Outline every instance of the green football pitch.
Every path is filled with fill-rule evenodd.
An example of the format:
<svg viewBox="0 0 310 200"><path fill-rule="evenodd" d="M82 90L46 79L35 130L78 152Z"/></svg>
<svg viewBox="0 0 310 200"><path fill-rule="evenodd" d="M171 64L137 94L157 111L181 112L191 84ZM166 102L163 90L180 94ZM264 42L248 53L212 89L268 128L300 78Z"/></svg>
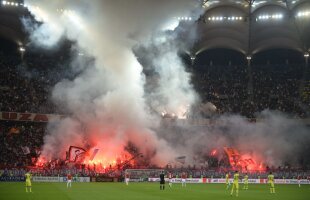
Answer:
<svg viewBox="0 0 310 200"><path fill-rule="evenodd" d="M310 200L310 185L302 185L300 189L297 185L276 185L276 194L270 194L269 191L268 185L254 185L250 184L248 190L239 190L239 197L231 196L230 195L229 191L225 190L225 184L187 184L187 188L182 188L180 184L174 184L171 189L166 186L166 190L159 190L159 183L130 183L128 187L123 183L73 183L71 189L66 189L66 183L33 183L32 189L33 193L25 193L24 183L0 183L0 200L7 200L19 199L24 200L65 200L69 199L84 200L164 200L199 200L203 199L210 200L224 200L229 199L252 200Z"/></svg>

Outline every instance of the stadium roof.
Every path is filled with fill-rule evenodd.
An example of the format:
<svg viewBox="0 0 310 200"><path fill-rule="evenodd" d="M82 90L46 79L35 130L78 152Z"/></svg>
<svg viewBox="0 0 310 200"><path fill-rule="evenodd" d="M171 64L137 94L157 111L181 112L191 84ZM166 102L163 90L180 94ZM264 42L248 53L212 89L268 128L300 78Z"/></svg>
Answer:
<svg viewBox="0 0 310 200"><path fill-rule="evenodd" d="M203 8L205 12L199 17L197 29L200 36L198 41L188 50L193 56L203 51L216 48L226 48L238 51L248 56L266 50L280 48L291 49L302 52L310 51L310 0L198 0ZM4 6L0 3L0 36L11 40L21 45L25 42L26 36L20 21L21 17L30 13L22 6L17 7L11 6ZM193 29L193 23L190 23L188 27Z"/></svg>
<svg viewBox="0 0 310 200"><path fill-rule="evenodd" d="M19 45L22 45L26 37L26 35L23 29L20 18L26 14L24 13L28 13L27 10L22 7L16 7L12 6L8 7L3 6L3 5L0 0L0 37L9 40L13 41Z"/></svg>
<svg viewBox="0 0 310 200"><path fill-rule="evenodd" d="M191 51L194 55L206 50L214 48L227 48L239 51L246 55L251 55L264 50L276 48L283 48L296 50L302 52L309 51L310 45L310 0L219 0L202 0L202 6L205 10L199 21L198 31L202 36Z"/></svg>

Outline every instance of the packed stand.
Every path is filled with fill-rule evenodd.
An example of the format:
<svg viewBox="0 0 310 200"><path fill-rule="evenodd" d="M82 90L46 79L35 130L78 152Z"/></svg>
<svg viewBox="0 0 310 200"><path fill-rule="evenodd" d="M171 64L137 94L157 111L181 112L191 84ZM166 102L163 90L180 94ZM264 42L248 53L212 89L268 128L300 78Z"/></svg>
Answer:
<svg viewBox="0 0 310 200"><path fill-rule="evenodd" d="M247 66L195 66L193 73L192 83L200 95L202 100L204 103L211 102L217 107L217 114L229 113L240 114L249 118L255 118L256 114L266 109L273 110L278 110L287 113L292 117L301 118L307 117L306 112L306 108L300 105L301 100L300 91L300 85L303 75L304 65L267 65L263 66L253 66L250 73Z"/></svg>

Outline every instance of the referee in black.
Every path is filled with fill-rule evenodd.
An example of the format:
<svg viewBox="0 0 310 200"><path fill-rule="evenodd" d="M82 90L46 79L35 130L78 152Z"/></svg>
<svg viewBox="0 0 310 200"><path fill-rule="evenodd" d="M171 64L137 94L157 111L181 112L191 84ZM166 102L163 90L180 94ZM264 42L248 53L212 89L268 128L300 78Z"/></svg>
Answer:
<svg viewBox="0 0 310 200"><path fill-rule="evenodd" d="M165 188L165 176L164 171L161 171L160 176L160 190L164 190Z"/></svg>

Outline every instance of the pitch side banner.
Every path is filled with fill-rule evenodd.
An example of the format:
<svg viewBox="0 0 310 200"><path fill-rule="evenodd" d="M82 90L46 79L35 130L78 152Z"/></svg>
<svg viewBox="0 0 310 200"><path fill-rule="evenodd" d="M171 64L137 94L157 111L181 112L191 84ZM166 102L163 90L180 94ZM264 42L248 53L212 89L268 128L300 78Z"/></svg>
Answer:
<svg viewBox="0 0 310 200"><path fill-rule="evenodd" d="M47 122L64 118L66 116L61 115L47 114L29 113L25 113L9 112L0 112L0 120L11 121L22 121L41 122Z"/></svg>
<svg viewBox="0 0 310 200"><path fill-rule="evenodd" d="M32 176L32 181L35 182L64 182L62 181L63 177L52 177L38 176L34 176L33 178Z"/></svg>
<svg viewBox="0 0 310 200"><path fill-rule="evenodd" d="M65 177L51 177L41 176L43 177L34 176L32 179L33 182L67 182L67 178ZM73 182L90 182L90 177L76 177L78 178L73 178Z"/></svg>
<svg viewBox="0 0 310 200"><path fill-rule="evenodd" d="M275 184L299 184L297 179L275 179ZM303 179L299 180L300 182L300 184L310 184L310 180L309 182L307 179ZM268 182L267 179L266 182Z"/></svg>
<svg viewBox="0 0 310 200"><path fill-rule="evenodd" d="M217 179L205 178L194 178L192 179L186 179L186 182L189 183L214 183L225 184L226 182L226 180L221 178ZM275 184L298 184L298 180L296 179L275 179ZM266 179L249 179L248 182L250 184L268 184L268 180ZM148 181L151 182L158 182L161 180L158 178L149 178ZM308 179L302 179L301 181L300 179L300 184L310 184L310 181L306 180ZM173 178L172 181L174 183L181 183L181 179L179 178ZM239 183L242 184L244 183L244 180L239 180ZM231 184L233 180L234 179L230 179ZM170 180L166 178L165 180L168 181Z"/></svg>
<svg viewBox="0 0 310 200"><path fill-rule="evenodd" d="M25 181L25 177L23 176L1 176L0 178L0 182L21 182Z"/></svg>
<svg viewBox="0 0 310 200"><path fill-rule="evenodd" d="M186 181L188 183L203 183L203 180L205 179L199 178L187 178ZM173 178L171 179L173 183L181 183L181 180L183 179L179 178ZM159 182L160 180L160 178L149 178L148 181L151 182ZM167 178L165 178L165 181L167 182L170 180Z"/></svg>
<svg viewBox="0 0 310 200"><path fill-rule="evenodd" d="M209 178L211 179L207 179L207 183L226 183L226 179L213 179ZM261 183L260 179L248 179L248 183L250 184L254 183L257 184ZM239 183L243 183L244 182L243 180L239 180ZM232 183L233 181L233 179L228 180Z"/></svg>
<svg viewBox="0 0 310 200"><path fill-rule="evenodd" d="M78 178L73 177L72 181L75 182L90 182L90 177L76 177ZM60 182L67 182L67 177L62 177L61 179L62 181Z"/></svg>

